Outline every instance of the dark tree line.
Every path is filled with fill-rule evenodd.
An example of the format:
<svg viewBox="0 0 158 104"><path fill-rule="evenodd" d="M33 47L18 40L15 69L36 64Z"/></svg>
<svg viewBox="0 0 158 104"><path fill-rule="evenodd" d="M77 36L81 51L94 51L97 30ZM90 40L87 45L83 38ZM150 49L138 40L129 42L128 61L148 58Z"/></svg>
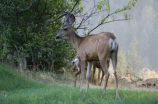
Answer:
<svg viewBox="0 0 158 104"><path fill-rule="evenodd" d="M63 61L63 57L70 58L72 57L75 51L73 50L69 44L60 42L62 43L57 43L54 38L58 31L62 22L61 20L58 20L54 23L52 23L46 24L50 21L60 16L63 11L70 8L74 5L75 1L71 1L71 3L63 2L63 0L2 0L0 3L0 32L1 30L0 37L0 47L1 45L0 54L0 60L4 62L6 59L13 63L17 63L17 67L21 64L27 64L27 68L28 67L35 70L40 69L55 70L59 69L64 66Z"/></svg>

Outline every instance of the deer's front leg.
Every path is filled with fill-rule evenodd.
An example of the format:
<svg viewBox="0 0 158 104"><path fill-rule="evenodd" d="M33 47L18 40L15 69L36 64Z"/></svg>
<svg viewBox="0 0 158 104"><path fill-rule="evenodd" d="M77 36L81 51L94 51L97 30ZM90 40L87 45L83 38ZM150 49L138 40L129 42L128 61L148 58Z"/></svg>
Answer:
<svg viewBox="0 0 158 104"><path fill-rule="evenodd" d="M81 60L81 74L80 81L81 79L80 86L80 93L82 90L84 78L84 74L86 63L86 61L85 60Z"/></svg>
<svg viewBox="0 0 158 104"><path fill-rule="evenodd" d="M86 93L88 91L89 83L89 78L91 69L92 63L93 62L88 62L87 73L86 77L87 79L87 80Z"/></svg>
<svg viewBox="0 0 158 104"><path fill-rule="evenodd" d="M93 71L92 82L94 85L94 78L96 70L96 68L94 64L93 66Z"/></svg>
<svg viewBox="0 0 158 104"><path fill-rule="evenodd" d="M98 84L100 87L100 82L99 84L100 80L100 73L101 71L99 67L98 74Z"/></svg>

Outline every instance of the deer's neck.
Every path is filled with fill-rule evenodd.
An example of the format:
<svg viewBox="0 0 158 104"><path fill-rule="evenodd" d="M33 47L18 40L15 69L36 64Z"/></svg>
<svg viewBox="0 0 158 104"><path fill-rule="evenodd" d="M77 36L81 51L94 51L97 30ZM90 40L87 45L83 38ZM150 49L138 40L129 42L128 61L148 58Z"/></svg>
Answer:
<svg viewBox="0 0 158 104"><path fill-rule="evenodd" d="M74 30L74 28L73 30L71 27L70 32L68 37L71 45L77 50L78 48L78 46L82 37L77 36L77 35Z"/></svg>

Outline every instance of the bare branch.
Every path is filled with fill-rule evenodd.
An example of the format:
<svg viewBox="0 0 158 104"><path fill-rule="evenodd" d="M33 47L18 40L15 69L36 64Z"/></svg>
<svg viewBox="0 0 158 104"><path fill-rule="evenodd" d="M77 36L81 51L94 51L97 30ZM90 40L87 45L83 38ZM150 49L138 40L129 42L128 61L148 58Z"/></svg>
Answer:
<svg viewBox="0 0 158 104"><path fill-rule="evenodd" d="M79 0L77 0L71 11L72 13L74 9L77 4L78 4Z"/></svg>
<svg viewBox="0 0 158 104"><path fill-rule="evenodd" d="M131 19L132 18L126 19L125 18L123 19L114 20L105 22L99 24L91 30L90 31L89 33L88 31L88 35L97 28L102 25L108 23L119 21L126 21Z"/></svg>
<svg viewBox="0 0 158 104"><path fill-rule="evenodd" d="M61 18L67 14L67 12L64 12L62 15L53 20L48 22L48 23L45 24L45 26L49 24L50 23L52 23L56 21ZM75 7L79 1L80 0L77 0L71 11L72 13Z"/></svg>
<svg viewBox="0 0 158 104"><path fill-rule="evenodd" d="M37 1L35 0L28 6L28 7L20 11L17 12L20 13L21 13L27 10L29 10L29 8Z"/></svg>
<svg viewBox="0 0 158 104"><path fill-rule="evenodd" d="M45 26L49 24L49 23L53 23L54 22L66 15L67 13L66 12L64 13L60 16L53 20L48 22L48 23L45 24Z"/></svg>
<svg viewBox="0 0 158 104"><path fill-rule="evenodd" d="M132 18L126 19L127 18L123 19L120 19L111 21L105 22L107 18L108 18L113 15L118 13L119 12L120 12L130 9L128 8L123 9L125 8L122 9L118 11L116 9L116 11L112 13L107 15L101 22L102 23L100 23L91 30L88 32L88 35L97 28L101 25L112 22L119 21L130 20Z"/></svg>
<svg viewBox="0 0 158 104"><path fill-rule="evenodd" d="M83 16L83 17L80 23L77 27L76 30L80 28L87 20L95 14L98 13L95 11L97 11L95 3L95 0L94 0L94 4L93 8L91 8L84 13ZM91 10L91 12L87 17L87 15L90 10Z"/></svg>
<svg viewBox="0 0 158 104"><path fill-rule="evenodd" d="M87 29L89 27L84 27L82 28L77 28L80 29Z"/></svg>

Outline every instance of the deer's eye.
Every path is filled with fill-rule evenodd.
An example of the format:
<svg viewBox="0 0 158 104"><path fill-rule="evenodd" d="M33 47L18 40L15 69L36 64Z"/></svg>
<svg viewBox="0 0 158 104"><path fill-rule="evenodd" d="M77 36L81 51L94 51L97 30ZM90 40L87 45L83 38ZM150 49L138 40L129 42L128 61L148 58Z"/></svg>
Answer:
<svg viewBox="0 0 158 104"><path fill-rule="evenodd" d="M67 28L64 28L66 29L62 29L65 31L67 31Z"/></svg>

